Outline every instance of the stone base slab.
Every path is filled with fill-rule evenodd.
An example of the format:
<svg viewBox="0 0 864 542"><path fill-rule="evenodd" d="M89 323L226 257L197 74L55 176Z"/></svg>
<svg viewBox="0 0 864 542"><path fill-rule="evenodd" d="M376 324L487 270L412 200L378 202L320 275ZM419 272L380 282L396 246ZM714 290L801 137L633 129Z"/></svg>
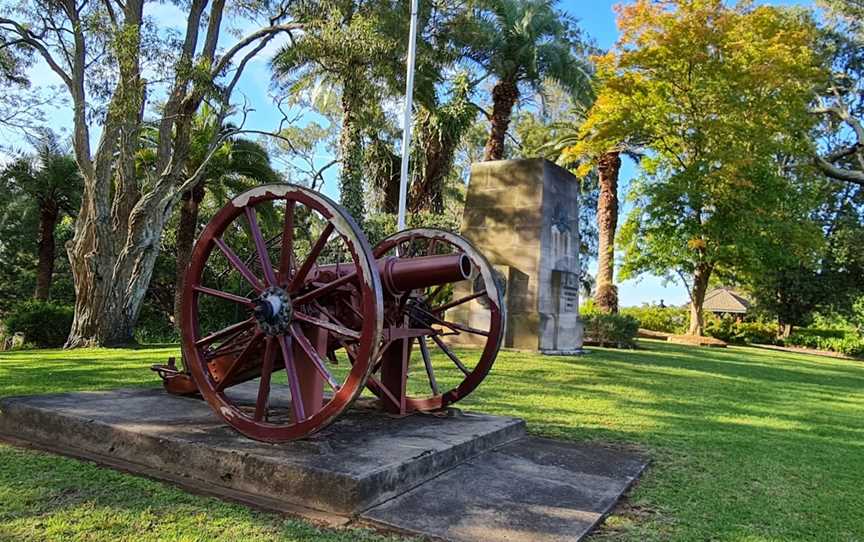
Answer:
<svg viewBox="0 0 864 542"><path fill-rule="evenodd" d="M0 400L0 435L14 444L33 446L178 484L192 491L224 497L267 509L301 516L336 526L357 520L387 529L451 541L509 540L547 542L582 539L606 515L647 464L642 457L606 448L525 437L525 425L521 419L460 412L454 409L442 416L420 415L398 418L382 414L361 400L332 425L310 439L284 444L266 444L247 439L222 423L202 400L168 395L160 389L123 389L108 391L7 398ZM257 382L250 382L239 393L253 392Z"/></svg>
<svg viewBox="0 0 864 542"><path fill-rule="evenodd" d="M325 429L309 439L281 444L260 443L242 436L216 417L203 400L168 395L161 389L124 389L107 391L10 398L0 400L0 432L20 440L128 463L131 471L138 466L254 495L259 495L323 511L351 515L400 494L482 452L525 435L524 423L521 419L451 411L449 416L416 415L397 419L369 408L351 408ZM234 388L258 389L256 380Z"/></svg>

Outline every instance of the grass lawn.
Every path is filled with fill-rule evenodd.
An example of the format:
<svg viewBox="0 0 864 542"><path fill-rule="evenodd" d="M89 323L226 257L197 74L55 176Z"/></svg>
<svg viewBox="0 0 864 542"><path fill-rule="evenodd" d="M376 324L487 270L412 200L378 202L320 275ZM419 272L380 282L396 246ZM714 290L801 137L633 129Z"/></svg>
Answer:
<svg viewBox="0 0 864 542"><path fill-rule="evenodd" d="M645 451L654 461L619 514L612 516L594 540L864 541L864 363L752 348L705 349L643 341L641 351L593 350L585 357L549 357L502 351L491 376L462 407L525 417L532 433L564 439L624 443ZM224 502L192 496L170 486L59 457L0 445L0 540L301 540L305 541L386 540L365 530L328 531ZM0 354L0 396L158 384L146 366L175 352L169 348L140 350L26 351Z"/></svg>

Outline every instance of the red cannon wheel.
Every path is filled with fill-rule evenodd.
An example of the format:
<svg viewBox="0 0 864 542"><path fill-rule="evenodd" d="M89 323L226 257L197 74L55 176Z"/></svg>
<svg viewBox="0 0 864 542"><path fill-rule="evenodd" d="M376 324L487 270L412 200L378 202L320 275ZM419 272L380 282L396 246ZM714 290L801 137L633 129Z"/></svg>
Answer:
<svg viewBox="0 0 864 542"><path fill-rule="evenodd" d="M401 329L402 334L412 336L403 352L409 366L403 411L427 411L445 408L470 394L485 378L494 362L503 339L504 330L503 285L486 259L463 237L446 231L434 229L410 229L393 235L380 242L373 251L376 258L398 255L403 258L463 253L471 261L472 273L468 280L428 289L406 292L385 303L385 329ZM381 400L394 402L399 399L385 389L379 361L367 385ZM470 314L465 310L472 304Z"/></svg>
<svg viewBox="0 0 864 542"><path fill-rule="evenodd" d="M327 197L306 188L287 184L259 186L236 197L215 215L196 242L185 279L182 320L184 358L199 390L215 412L238 431L256 440L279 442L304 437L324 427L350 405L364 387L382 337L382 289L372 252L364 235L346 211ZM329 361L327 342L336 336L356 352L354 363L340 374ZM271 386L273 375L280 379L283 370L288 388Z"/></svg>

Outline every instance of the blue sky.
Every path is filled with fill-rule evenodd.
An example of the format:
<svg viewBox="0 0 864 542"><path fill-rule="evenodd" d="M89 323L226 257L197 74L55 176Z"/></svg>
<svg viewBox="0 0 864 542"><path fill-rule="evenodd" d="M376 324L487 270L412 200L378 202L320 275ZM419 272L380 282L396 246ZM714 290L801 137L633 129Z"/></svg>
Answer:
<svg viewBox="0 0 864 542"><path fill-rule="evenodd" d="M275 53L277 47L269 47L249 65L238 87L236 101L242 101L244 96L256 109L247 117L247 127L264 130L271 130L279 116L269 92L270 82L269 58ZM602 49L613 45L617 36L613 7L619 1L597 0L583 1L567 0L560 3L562 8L578 18L583 29ZM631 306L646 303L655 303L662 299L667 304L685 304L688 299L686 290L678 284L665 284L661 278L647 275L637 280L619 283L619 298L622 306ZM184 14L175 4L168 2L148 3L148 12L156 17L160 23L177 27L185 20ZM51 112L51 124L57 129L65 128L67 134L71 123L71 107L59 107ZM59 85L59 80L43 63L34 67L33 82L44 85ZM621 171L621 195L623 199L630 180L637 175L637 167L626 158ZM324 191L334 195L336 187L336 172L331 169L328 173ZM779 5L799 5L812 6L813 2L790 0L765 0L764 3ZM322 155L320 159L321 164L328 162L331 157ZM622 222L628 210L626 205L618 222ZM11 142L20 147L24 142Z"/></svg>

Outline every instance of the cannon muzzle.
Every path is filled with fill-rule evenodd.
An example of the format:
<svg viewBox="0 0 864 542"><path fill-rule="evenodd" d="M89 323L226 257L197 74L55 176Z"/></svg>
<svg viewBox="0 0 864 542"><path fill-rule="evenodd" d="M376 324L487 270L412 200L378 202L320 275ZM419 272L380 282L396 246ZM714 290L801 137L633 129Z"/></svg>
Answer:
<svg viewBox="0 0 864 542"><path fill-rule="evenodd" d="M470 260L464 253L456 254L410 258L390 257L378 260L378 267L383 284L389 294L400 294L411 290L437 286L461 281L470 278L472 271L472 265Z"/></svg>

